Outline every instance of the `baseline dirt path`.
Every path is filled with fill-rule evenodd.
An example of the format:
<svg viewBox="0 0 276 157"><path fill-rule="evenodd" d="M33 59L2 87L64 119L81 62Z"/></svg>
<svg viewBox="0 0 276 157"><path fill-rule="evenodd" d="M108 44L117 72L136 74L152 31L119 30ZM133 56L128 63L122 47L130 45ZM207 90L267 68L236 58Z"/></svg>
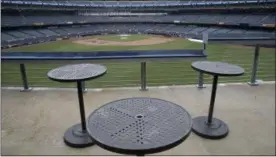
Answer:
<svg viewBox="0 0 276 157"><path fill-rule="evenodd" d="M118 41L114 41L102 40L97 38L85 39L74 40L73 43L81 44L86 45L91 45L102 46L106 45L123 46L134 46L147 45L151 45L165 43L175 40L174 38L162 37L150 37L150 38L142 40L130 41L121 41L123 42Z"/></svg>

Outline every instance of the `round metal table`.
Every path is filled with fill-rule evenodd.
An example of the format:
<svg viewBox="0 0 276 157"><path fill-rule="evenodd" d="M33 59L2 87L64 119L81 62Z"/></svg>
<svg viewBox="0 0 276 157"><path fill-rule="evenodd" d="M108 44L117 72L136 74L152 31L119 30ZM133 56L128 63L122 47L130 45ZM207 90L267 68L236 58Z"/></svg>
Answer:
<svg viewBox="0 0 276 157"><path fill-rule="evenodd" d="M64 137L64 141L67 145L72 147L79 148L90 146L94 144L94 143L90 137L87 132L86 124L85 111L83 98L82 81L94 79L103 75L106 73L106 67L102 66L103 65L91 64L75 64L71 65L66 65L49 71L47 75L48 75L49 79L60 82L77 82L78 95L80 112L81 120L81 124L77 124L69 128L65 133Z"/></svg>
<svg viewBox="0 0 276 157"><path fill-rule="evenodd" d="M114 152L124 154L128 154L140 156L147 154L155 153L167 150L176 146L183 142L190 134L192 125L192 120L190 114L185 109L178 105L164 100L152 98L136 97L138 98L133 98L123 99L108 103L91 113L88 119L88 131L91 137L95 142L96 144L105 149Z"/></svg>
<svg viewBox="0 0 276 157"><path fill-rule="evenodd" d="M193 119L193 125L192 129L194 133L205 138L214 139L219 139L224 137L227 136L228 132L228 125L221 120L216 118L213 118L213 112L216 94L218 78L218 76L239 76L244 74L244 69L238 66L226 63L220 62L201 61L197 61L192 63L192 68L200 72L209 74L214 76L213 77L212 91L209 110L208 117L206 116L202 116L194 118Z"/></svg>

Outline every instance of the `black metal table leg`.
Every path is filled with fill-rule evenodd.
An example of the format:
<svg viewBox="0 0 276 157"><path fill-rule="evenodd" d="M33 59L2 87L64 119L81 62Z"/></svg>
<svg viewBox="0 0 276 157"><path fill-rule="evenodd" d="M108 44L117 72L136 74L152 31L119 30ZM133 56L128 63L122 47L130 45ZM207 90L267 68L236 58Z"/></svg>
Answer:
<svg viewBox="0 0 276 157"><path fill-rule="evenodd" d="M193 126L192 128L193 132L200 136L211 139L219 139L225 137L228 133L228 128L227 124L220 120L215 118L213 118L213 112L216 94L218 77L216 74L213 79L212 90L212 91L209 110L208 117L204 116L197 117L193 119Z"/></svg>
<svg viewBox="0 0 276 157"><path fill-rule="evenodd" d="M87 131L86 124L85 111L83 97L83 92L82 85L81 81L77 81L77 85L78 93L79 104L81 120L81 124L77 124L69 128L66 132L64 136L64 141L67 145L72 147L79 148L87 147L93 145L94 145L94 143L90 137Z"/></svg>

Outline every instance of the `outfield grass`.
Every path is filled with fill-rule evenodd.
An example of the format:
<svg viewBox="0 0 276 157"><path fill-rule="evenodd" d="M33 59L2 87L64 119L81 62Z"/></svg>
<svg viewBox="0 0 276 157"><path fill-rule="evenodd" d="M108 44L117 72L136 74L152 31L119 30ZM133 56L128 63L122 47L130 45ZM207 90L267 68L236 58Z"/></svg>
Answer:
<svg viewBox="0 0 276 157"><path fill-rule="evenodd" d="M115 50L137 50L164 49L168 50L173 49L202 49L202 44L193 42L183 39L178 39L165 44L160 44L148 46L88 46L73 44L70 40L62 41L58 41L14 48L9 49L4 51L28 51L32 52L47 51L69 51L67 52L79 51L88 52L86 51ZM147 63L147 77L148 85L172 85L195 84L197 83L197 73L191 69L191 61L185 60L180 60L176 61L156 61ZM254 47L220 44L208 44L207 48L208 60L217 61L223 61L242 66L246 71L245 75L238 77L224 77L219 78L219 82L249 82L251 70L254 51ZM105 87L134 86L140 86L140 62L114 62L105 61L101 63L108 68L108 73L102 77L92 81L87 81L86 86L96 88ZM28 79L31 86L45 86L68 87L75 87L75 84L54 82L49 80L46 75L50 69L60 66L60 64L42 64L26 64ZM275 80L275 50L272 48L261 48L260 53L259 67L258 69L257 78L266 81ZM6 86L11 85L21 86L21 79L19 71L19 64L9 63L2 64L2 85ZM211 77L207 75L204 76L205 82L211 83Z"/></svg>

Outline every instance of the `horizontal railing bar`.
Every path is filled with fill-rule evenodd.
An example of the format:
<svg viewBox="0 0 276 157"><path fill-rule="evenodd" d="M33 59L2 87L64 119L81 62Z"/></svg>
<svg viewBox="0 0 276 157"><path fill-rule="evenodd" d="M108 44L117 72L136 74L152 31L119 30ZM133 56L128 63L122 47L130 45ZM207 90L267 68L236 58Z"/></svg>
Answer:
<svg viewBox="0 0 276 157"><path fill-rule="evenodd" d="M123 82L135 82L139 83L140 80L138 79L136 80L124 80L120 81L122 80L114 81L98 81L93 83L109 83L107 82L112 83L116 82L114 83ZM43 81L39 81L32 80L28 81L31 83L29 84L36 83L42 83L53 84L51 81L47 82ZM87 80L86 85L90 84L89 80L88 82ZM56 81L55 85L57 83ZM93 84L92 81L91 84Z"/></svg>
<svg viewBox="0 0 276 157"><path fill-rule="evenodd" d="M172 71L167 71L163 72L165 71L161 69L159 70L155 70L154 68L148 67L147 70L149 73L152 72L157 73L161 72L165 74L183 73L195 73L197 72L192 69L190 70L180 71L182 70L171 72ZM29 74L33 74L34 73L42 75L42 74L46 76L47 72L50 71L52 69L47 69L48 71L42 72L33 71L33 69L27 69L27 73ZM13 71L15 72L2 72L2 76L3 74L12 75L17 75L19 74L19 70L17 69L15 70L10 70L8 71ZM134 71L123 71L124 74L132 73L137 72L140 70L138 69ZM117 74L119 74L115 72L111 72L114 70L114 71L118 69L111 69L113 70L107 73L110 75ZM251 70L250 67L242 67L246 70L244 71L249 71ZM259 69L259 71L270 71L274 69L269 70L271 69L265 69L263 70ZM183 68L181 67L168 67L171 68ZM3 71L3 69L1 70Z"/></svg>
<svg viewBox="0 0 276 157"><path fill-rule="evenodd" d="M259 77L275 77L275 75L256 75Z"/></svg>
<svg viewBox="0 0 276 157"><path fill-rule="evenodd" d="M268 63L262 63L258 65L261 66L274 66L275 68L275 64L273 65L272 65ZM276 60L274 61L271 62L276 62ZM268 62L270 61L266 61L264 62Z"/></svg>
<svg viewBox="0 0 276 157"><path fill-rule="evenodd" d="M37 85L31 85L34 87L57 87L55 86L48 86L36 84ZM104 86L100 86L104 88L107 87L123 87L119 85L106 85ZM124 84L124 87L129 86L139 86L139 84ZM68 87L72 88L76 86L58 86L61 87ZM91 88L100 88L98 87L92 87L94 86L90 87Z"/></svg>
<svg viewBox="0 0 276 157"><path fill-rule="evenodd" d="M28 68L28 65L26 65L26 67L28 71L37 70L51 70L53 68L55 67L44 68L40 69L32 68ZM169 66L169 68L187 68L187 65L182 65L184 66ZM124 68L112 68L112 70L121 70L130 69L132 68L126 67ZM150 65L146 68L149 69L159 68L159 66L152 66ZM251 64L239 64L237 65L244 66L251 66ZM138 66L133 69L140 70L139 67L139 66ZM194 71L192 68L188 71ZM17 69L8 69L11 70L19 70ZM2 67L2 69L6 69L4 68ZM263 65L262 63L261 65ZM190 69L190 66L189 67Z"/></svg>
<svg viewBox="0 0 276 157"><path fill-rule="evenodd" d="M28 68L27 71L31 73L31 72L35 72L35 70L47 70L47 72L51 70L52 70L52 68L46 69L34 69ZM128 73L133 72L135 71L124 71L124 73L127 73L130 72ZM121 70L119 69L111 69L114 70ZM138 67L137 70L139 71ZM124 70L123 67L122 70ZM111 74L111 72L108 73ZM42 73L42 72L41 71L41 73Z"/></svg>
<svg viewBox="0 0 276 157"><path fill-rule="evenodd" d="M266 76L276 76L272 74L268 75L264 73L257 73L257 77Z"/></svg>
<svg viewBox="0 0 276 157"><path fill-rule="evenodd" d="M187 79L184 81L178 80L180 82L176 82L177 80L172 80L168 81L167 79L166 83L162 82L158 83L150 82L147 83L149 84L160 84L164 85L169 84L180 84L184 85L188 83L186 82L192 82L190 83L196 84L196 80L194 79ZM220 80L220 83L235 82L245 82L248 80L246 79L236 79L234 80ZM33 82L31 83L36 83L31 85L34 86L39 83L42 84L46 85L44 86L49 86L49 82ZM51 84L50 82L51 86L72 86L72 83L71 85L69 84L62 84L64 85L58 84ZM1 83L8 84L19 84L21 83L7 82L3 82ZM118 84L114 86L123 86L128 85L124 83L122 84ZM264 77L264 76L260 78L274 78L274 76L268 76ZM205 84L207 81L207 83L211 83L213 81L211 80L205 80ZM108 84L104 84L100 86L106 87L104 86L111 86ZM132 85L139 85L139 80L137 80L137 83ZM93 84L87 84L87 86L93 86ZM109 82L112 83L118 83L116 82ZM123 81L126 82L128 81ZM131 81L132 83L132 80ZM172 81L174 82L171 82Z"/></svg>
<svg viewBox="0 0 276 157"><path fill-rule="evenodd" d="M275 70L276 68L272 67L268 67L270 68L274 68L272 69L267 69L269 68L263 69L259 68L258 70L258 74L260 72L270 72L275 73ZM263 67L262 66L262 68L263 68Z"/></svg>
<svg viewBox="0 0 276 157"><path fill-rule="evenodd" d="M161 86L168 85L183 85L194 84L198 83L196 81L188 82L186 80L185 84L182 82L167 82L166 84L160 83L148 83L148 85L163 85ZM244 83L246 81L244 80L236 80L238 81L234 81L222 82L219 83L227 83L240 82ZM213 81L210 81L206 83L210 84L213 83L211 82Z"/></svg>
<svg viewBox="0 0 276 157"><path fill-rule="evenodd" d="M230 56L228 60L227 58L222 58L219 60L213 60L215 61L224 61L231 62L242 63L247 60L233 60L233 56L231 57ZM241 56L243 57L247 57L248 60L248 56ZM210 59L208 60L212 60L213 59ZM230 59L231 58L231 60Z"/></svg>
<svg viewBox="0 0 276 157"><path fill-rule="evenodd" d="M228 37L225 38L221 37L223 38L217 37L219 38L211 37L213 38L209 38L208 41L212 42L213 41L221 41L219 42L228 41L238 41L242 40L240 41L249 40L273 40L271 41L276 40L276 38L270 37L256 37L252 38L244 37L246 38L241 37L237 37L229 38L230 37L226 38Z"/></svg>
<svg viewBox="0 0 276 157"><path fill-rule="evenodd" d="M258 73L257 71L258 74L266 72L270 72L275 74L275 69L271 69L269 70L265 69L265 70L258 69Z"/></svg>
<svg viewBox="0 0 276 157"><path fill-rule="evenodd" d="M179 62L175 62L171 63L167 62L166 63L164 62L149 62L148 64L152 66L155 67L155 65L151 65L152 64L156 64L160 65L167 64L179 64ZM239 62L239 60L228 60L220 59L220 61L235 62L237 65ZM117 65L122 65L126 63L124 63L112 64L108 63L107 62L108 66ZM13 61L5 61L1 63L5 63L9 64L11 64L9 63ZM62 64L60 65L56 65L52 67L58 66L61 66L66 65L68 64ZM34 68L38 70L44 69L48 69L46 68ZM275 61L275 59L273 60L261 60L264 61ZM183 65L188 62L183 62L182 61ZM2 67L5 67L5 64L3 64ZM27 67L30 64L26 64ZM135 64L139 65L139 61L138 63ZM43 60L42 64L42 66L44 62ZM99 62L102 64L105 64L101 62ZM241 61L241 62L245 62L243 61L245 60ZM265 64L267 63L263 63L261 64ZM47 65L49 64L45 64L45 66ZM14 62L17 63L18 65L18 62ZM250 63L247 64L250 65ZM208 59L210 59L209 57ZM182 60L184 60L183 58ZM41 61L40 62L41 64Z"/></svg>
<svg viewBox="0 0 276 157"><path fill-rule="evenodd" d="M166 77L166 75L148 75L147 79L150 80L154 80L154 78ZM196 75L183 75L185 76L176 77L172 77L169 79L183 79L187 80L186 76L189 76L196 77ZM29 77L29 79L30 81L34 79L49 79L46 76L44 77ZM125 78L132 77L134 76L114 76L111 78ZM211 79L214 78L210 75L204 75L204 79ZM233 78L234 79L242 78L246 78L249 76L244 75L242 76L241 76ZM231 77L222 77L224 76L220 77L220 78L225 79L223 78L231 79ZM7 77L6 79L10 79L14 80L15 79L11 77ZM139 75L137 75L137 80L139 80ZM121 79L120 81L127 81L122 79ZM164 80L162 79L156 79L159 80ZM103 82L103 81L96 81L99 82ZM178 75L173 75L176 76L180 76ZM105 82L107 81L104 81L104 83ZM260 74L259 76L261 76ZM49 81L51 81L50 79Z"/></svg>
<svg viewBox="0 0 276 157"><path fill-rule="evenodd" d="M9 82L21 82L23 80L9 80ZM1 83L4 83L4 81L1 81Z"/></svg>
<svg viewBox="0 0 276 157"><path fill-rule="evenodd" d="M192 72L196 73L196 70L195 72L192 68L191 70L183 71L167 72L164 73L168 74L169 72L170 74L175 73L184 72L182 73L188 72ZM27 69L28 74L29 73L33 73L35 72L37 74L44 74L48 72L41 72L31 71L35 69ZM19 72L17 68L16 70L14 70L16 72L2 72L2 74L19 74ZM155 68L148 67L148 69L146 70L150 71L154 71L156 73L160 72L164 72L164 71L160 70L160 71L153 69ZM266 71L272 71L275 69L259 69L261 68L257 69L260 70L257 72ZM136 70L138 71L125 71L122 73L131 73L139 71L139 69ZM251 68L249 67L244 67L242 68L246 70L244 71L251 70ZM119 74L114 72L110 72L108 73L109 75L114 74ZM181 67L169 67L172 68L183 68ZM52 70L50 69L44 69L47 70ZM118 70L116 69L111 69L114 70ZM12 70L8 69L11 71L12 71Z"/></svg>
<svg viewBox="0 0 276 157"><path fill-rule="evenodd" d="M41 61L43 61L43 63L51 64L62 63L62 62L66 63L70 62L70 64L73 64L84 63L84 61L77 60L23 60L25 61L17 60L8 61L6 60L2 60L2 63L19 63L17 62L24 63L31 63L33 64L37 63L41 63ZM178 61L181 60L185 60L189 59L189 61L192 60L197 61L203 59L197 58L188 58L184 59L178 58L162 59L157 59L158 58L154 59L109 59L112 60L121 61L126 63L129 62L139 62L137 63L144 62L156 61L158 60L160 61L165 60L163 61L170 60L174 60ZM93 63L102 63L102 59L101 61L94 60Z"/></svg>
<svg viewBox="0 0 276 157"><path fill-rule="evenodd" d="M194 79L188 79L184 80L180 79L164 80L161 79L159 80L155 79L153 80L148 80L148 83L157 82L155 81L160 81L160 83L166 84L167 83L173 81L173 82L177 81L181 81L184 85L186 81L192 81L196 82L196 80ZM139 81L141 80L126 80L122 81L115 81L99 82L95 82L96 85L98 83L104 83L108 84L109 82L109 84L116 83L121 83L126 84L123 82L137 82L139 85ZM38 83L55 85L59 85L61 84L48 82L42 81L30 81L30 84L34 84ZM9 83L7 84L12 83L16 83L21 84L17 81L12 81L10 82L2 82L2 84ZM272 78L275 76L261 76L258 78ZM235 81L248 80L245 78L243 79L235 79L232 81ZM232 79L226 79L222 80L221 78L220 82L223 82L231 80ZM205 82L212 82L212 79L206 79L206 80L204 79ZM93 84L92 85L94 84L94 83L87 83L87 85ZM163 81L164 81L166 82L164 83Z"/></svg>
<svg viewBox="0 0 276 157"><path fill-rule="evenodd" d="M222 59L226 59L231 58L232 60L233 55L232 57L233 53L232 55L227 56L229 55L222 55L221 57ZM251 52L250 54L244 55L246 54L240 55L238 56L244 57L248 57L253 58L253 56ZM210 59L221 59L215 56L211 56L207 58ZM213 55L214 55L214 54L213 53Z"/></svg>
<svg viewBox="0 0 276 157"><path fill-rule="evenodd" d="M18 73L1 73L2 75L2 77L6 75L10 75L15 76L13 75L17 76L21 76L20 75L19 71Z"/></svg>

